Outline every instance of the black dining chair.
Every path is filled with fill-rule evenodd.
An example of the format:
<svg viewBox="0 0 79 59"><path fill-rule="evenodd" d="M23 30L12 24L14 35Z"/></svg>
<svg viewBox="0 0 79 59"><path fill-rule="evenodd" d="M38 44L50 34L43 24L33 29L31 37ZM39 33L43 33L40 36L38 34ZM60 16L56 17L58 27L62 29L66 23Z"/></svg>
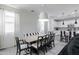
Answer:
<svg viewBox="0 0 79 59"><path fill-rule="evenodd" d="M37 34L39 35L38 31Z"/></svg>
<svg viewBox="0 0 79 59"><path fill-rule="evenodd" d="M76 32L74 30L73 34L74 38L76 36Z"/></svg>
<svg viewBox="0 0 79 59"><path fill-rule="evenodd" d="M37 35L36 31L35 34L36 35Z"/></svg>
<svg viewBox="0 0 79 59"><path fill-rule="evenodd" d="M28 33L25 35L28 36Z"/></svg>
<svg viewBox="0 0 79 59"><path fill-rule="evenodd" d="M55 40L55 34L54 33L52 33L50 35L48 35L48 41L47 41L47 44L49 48L52 48L54 46L55 47L55 41L54 41ZM52 45L54 45L52 46ZM53 43L53 44L52 44Z"/></svg>
<svg viewBox="0 0 79 59"><path fill-rule="evenodd" d="M60 41L64 41L65 39L65 31L63 32L64 31L60 31Z"/></svg>
<svg viewBox="0 0 79 59"><path fill-rule="evenodd" d="M31 35L33 34L29 33L30 36L33 36Z"/></svg>
<svg viewBox="0 0 79 59"><path fill-rule="evenodd" d="M26 53L27 54L28 54L27 50L28 52L28 45L24 42L26 41L21 40L20 41L18 37L15 37L17 49L16 56L19 52L19 56L21 53L21 51L25 51Z"/></svg>
<svg viewBox="0 0 79 59"><path fill-rule="evenodd" d="M34 35L34 33L31 34Z"/></svg>
<svg viewBox="0 0 79 59"><path fill-rule="evenodd" d="M69 32L69 40L71 40L72 36L72 32L70 30Z"/></svg>
<svg viewBox="0 0 79 59"><path fill-rule="evenodd" d="M60 31L60 40L61 42L63 40L62 35L63 37L62 32L63 31Z"/></svg>
<svg viewBox="0 0 79 59"><path fill-rule="evenodd" d="M50 44L49 35L47 33L44 37L43 35L42 45L44 54L47 52Z"/></svg>
<svg viewBox="0 0 79 59"><path fill-rule="evenodd" d="M46 51L47 53L47 46L48 36L46 35L44 36L43 37L43 38L41 42L42 53L43 51L44 55Z"/></svg>
<svg viewBox="0 0 79 59"><path fill-rule="evenodd" d="M35 42L37 43L32 44L32 49L33 47L34 51L35 49L38 56L42 50L42 41L43 37L41 36L39 36L37 41Z"/></svg>
<svg viewBox="0 0 79 59"><path fill-rule="evenodd" d="M55 33L53 33L52 41L53 43L54 48L55 46Z"/></svg>

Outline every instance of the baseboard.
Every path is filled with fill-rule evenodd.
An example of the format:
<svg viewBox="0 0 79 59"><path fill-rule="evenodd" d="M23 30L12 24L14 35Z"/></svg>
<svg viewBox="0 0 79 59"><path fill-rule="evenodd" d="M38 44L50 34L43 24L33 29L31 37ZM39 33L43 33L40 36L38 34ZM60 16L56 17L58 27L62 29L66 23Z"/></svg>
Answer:
<svg viewBox="0 0 79 59"><path fill-rule="evenodd" d="M4 50L10 48L16 47L16 45L13 45L15 46L5 48L1 48L0 50Z"/></svg>

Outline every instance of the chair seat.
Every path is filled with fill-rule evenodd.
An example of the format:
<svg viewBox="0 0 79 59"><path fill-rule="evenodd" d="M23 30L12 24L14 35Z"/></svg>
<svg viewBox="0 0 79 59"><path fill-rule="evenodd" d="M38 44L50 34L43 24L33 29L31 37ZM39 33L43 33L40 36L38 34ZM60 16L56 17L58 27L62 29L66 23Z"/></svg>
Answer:
<svg viewBox="0 0 79 59"><path fill-rule="evenodd" d="M32 44L33 47L36 48L37 48L37 43Z"/></svg>
<svg viewBox="0 0 79 59"><path fill-rule="evenodd" d="M21 44L21 49L23 49L27 48L27 44Z"/></svg>

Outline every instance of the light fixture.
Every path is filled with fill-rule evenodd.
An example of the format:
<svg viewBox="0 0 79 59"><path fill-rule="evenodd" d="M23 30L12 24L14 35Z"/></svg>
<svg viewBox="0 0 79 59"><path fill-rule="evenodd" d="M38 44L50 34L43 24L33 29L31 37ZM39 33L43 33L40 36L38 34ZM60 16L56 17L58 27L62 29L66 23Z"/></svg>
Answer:
<svg viewBox="0 0 79 59"><path fill-rule="evenodd" d="M39 21L49 21L48 16L48 15L45 10L45 7L47 6L43 5L42 4L42 9L43 9L41 13L40 11L39 17Z"/></svg>
<svg viewBox="0 0 79 59"><path fill-rule="evenodd" d="M48 16L46 12L40 12L39 19L39 21L49 21L48 18Z"/></svg>
<svg viewBox="0 0 79 59"><path fill-rule="evenodd" d="M75 24L77 24L77 19L75 19Z"/></svg>
<svg viewBox="0 0 79 59"><path fill-rule="evenodd" d="M75 18L77 17L77 11L79 10L74 10L75 14ZM75 25L76 23L77 25L77 19L75 19Z"/></svg>
<svg viewBox="0 0 79 59"><path fill-rule="evenodd" d="M62 24L63 26L64 24L64 20Z"/></svg>
<svg viewBox="0 0 79 59"><path fill-rule="evenodd" d="M64 11L62 14L63 18L64 16ZM64 24L64 19L62 24L63 26Z"/></svg>

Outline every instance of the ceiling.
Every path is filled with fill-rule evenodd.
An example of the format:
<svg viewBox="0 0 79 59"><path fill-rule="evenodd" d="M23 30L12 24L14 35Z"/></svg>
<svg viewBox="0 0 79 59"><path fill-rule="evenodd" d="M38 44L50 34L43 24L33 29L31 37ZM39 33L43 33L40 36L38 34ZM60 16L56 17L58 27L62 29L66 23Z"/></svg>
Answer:
<svg viewBox="0 0 79 59"><path fill-rule="evenodd" d="M6 4L9 6L22 10L30 10L28 11L32 10L36 12L45 11L47 12L49 16L53 18L56 17L61 17L63 12L64 12L64 15L67 15L65 16L70 15L75 11L73 10L78 10L79 13L79 4L41 4L43 5L39 4Z"/></svg>

